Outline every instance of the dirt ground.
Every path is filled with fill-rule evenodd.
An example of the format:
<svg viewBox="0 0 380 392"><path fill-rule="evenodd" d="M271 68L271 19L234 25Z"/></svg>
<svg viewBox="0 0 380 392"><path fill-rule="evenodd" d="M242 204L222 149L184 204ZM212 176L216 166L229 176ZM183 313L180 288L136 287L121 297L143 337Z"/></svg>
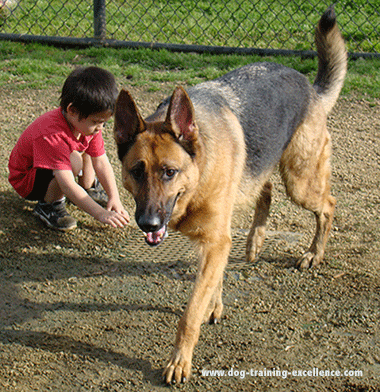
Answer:
<svg viewBox="0 0 380 392"><path fill-rule="evenodd" d="M58 91L13 90L4 88L0 91L1 174L0 179L0 391L164 391L171 389L188 391L380 391L380 222L379 218L380 204L380 102L370 103L353 99L341 99L328 120L333 139L333 192L338 202L332 233L326 249L325 264L316 270L300 272L294 268L295 260L309 244L314 228L314 219L310 214L291 204L286 198L278 174L274 175L275 192L270 218L268 238L263 253L254 265L243 263L244 239L252 214L252 209L236 212L233 226L234 246L225 276L224 294L225 312L220 324L202 326L201 337L194 354L192 379L184 386L166 387L162 382L161 373L171 352L177 324L191 291L196 271L196 258L191 244L173 232L163 245L156 249L148 248L134 223L130 228L119 230L103 226L71 205L67 208L80 223L75 231L65 234L46 229L32 215L33 204L20 199L7 183L7 161L10 150L27 124L57 103ZM174 86L164 84L160 92L148 92L148 88L130 88L146 116ZM107 150L119 180L121 171L112 140L112 123L106 132ZM133 204L126 192L121 190L123 199L133 216ZM204 370L225 370L225 376L206 376ZM318 368L318 376L305 374ZM328 375L328 371L340 371L341 375Z"/></svg>

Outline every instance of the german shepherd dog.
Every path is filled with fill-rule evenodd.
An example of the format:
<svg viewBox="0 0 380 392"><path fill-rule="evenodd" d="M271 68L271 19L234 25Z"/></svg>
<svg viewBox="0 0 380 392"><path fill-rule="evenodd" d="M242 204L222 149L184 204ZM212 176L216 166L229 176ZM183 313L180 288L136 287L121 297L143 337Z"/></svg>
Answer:
<svg viewBox="0 0 380 392"><path fill-rule="evenodd" d="M135 219L138 225L145 234L147 243L153 247L162 243L168 233L168 227L186 235L199 246L200 254L198 271L193 291L179 324L173 352L163 374L166 383L183 382L190 377L193 350L198 340L202 321L218 322L222 314L222 279L231 246L231 220L235 200L240 188L257 199L252 227L247 238L246 255L248 261L253 261L262 248L271 199L272 186L268 179L278 163L288 195L295 203L314 213L316 218L316 233L309 250L298 260L297 265L301 269L318 266L322 261L336 203L330 192L330 168L331 140L326 124L326 117L336 102L343 84L347 66L347 56L344 42L337 26L334 8L328 8L317 25L315 38L319 60L317 76L312 86L301 73L278 64L261 62L241 67L219 78L187 89L178 86L171 96L162 102L154 113L144 120L130 94L124 90L120 91L115 110L115 138L122 167L122 184L134 197L136 205Z"/></svg>

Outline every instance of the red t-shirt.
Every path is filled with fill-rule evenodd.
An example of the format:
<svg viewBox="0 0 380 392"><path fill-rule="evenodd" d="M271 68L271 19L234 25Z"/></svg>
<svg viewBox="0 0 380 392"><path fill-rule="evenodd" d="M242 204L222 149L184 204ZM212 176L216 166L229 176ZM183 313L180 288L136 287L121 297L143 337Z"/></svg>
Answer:
<svg viewBox="0 0 380 392"><path fill-rule="evenodd" d="M25 197L29 195L33 188L36 170L38 168L56 170L72 170L70 159L70 154L74 151L84 152L93 157L97 157L105 154L104 143L101 132L98 133L93 136L80 136L79 140L75 138L59 107L42 115L25 129L11 153L8 166L9 170L9 181L20 196Z"/></svg>

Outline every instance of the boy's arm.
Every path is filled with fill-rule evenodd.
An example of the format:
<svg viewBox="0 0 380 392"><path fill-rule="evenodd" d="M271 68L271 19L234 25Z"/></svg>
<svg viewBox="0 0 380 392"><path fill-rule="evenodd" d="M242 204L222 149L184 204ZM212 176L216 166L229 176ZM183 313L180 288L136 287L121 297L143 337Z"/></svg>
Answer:
<svg viewBox="0 0 380 392"><path fill-rule="evenodd" d="M53 173L63 193L74 203L81 209L89 214L96 219L103 223L108 224L113 227L123 227L129 222L124 216L115 211L108 211L103 208L93 200L81 186L77 184L71 170L54 170Z"/></svg>
<svg viewBox="0 0 380 392"><path fill-rule="evenodd" d="M121 203L117 187L113 169L106 154L101 155L101 156L93 158L92 159L93 166L97 177L108 196L109 200L107 208L109 210L113 210L125 216L129 220L128 214Z"/></svg>

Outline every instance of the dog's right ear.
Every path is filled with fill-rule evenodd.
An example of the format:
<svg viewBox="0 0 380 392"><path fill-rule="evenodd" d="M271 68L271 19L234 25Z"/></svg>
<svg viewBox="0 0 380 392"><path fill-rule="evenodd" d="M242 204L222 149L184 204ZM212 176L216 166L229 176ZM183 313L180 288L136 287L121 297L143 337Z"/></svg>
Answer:
<svg viewBox="0 0 380 392"><path fill-rule="evenodd" d="M198 136L198 128L195 121L195 115L193 105L187 93L184 88L179 86L174 91L171 98L165 122L169 125L175 135L179 140L183 140L187 142L194 142Z"/></svg>
<svg viewBox="0 0 380 392"><path fill-rule="evenodd" d="M116 102L115 112L114 133L114 137L118 147L118 154L121 161L123 157L128 150L130 146L134 141L137 134L143 132L146 128L145 123L141 116L133 99L128 91L122 89L120 92Z"/></svg>

